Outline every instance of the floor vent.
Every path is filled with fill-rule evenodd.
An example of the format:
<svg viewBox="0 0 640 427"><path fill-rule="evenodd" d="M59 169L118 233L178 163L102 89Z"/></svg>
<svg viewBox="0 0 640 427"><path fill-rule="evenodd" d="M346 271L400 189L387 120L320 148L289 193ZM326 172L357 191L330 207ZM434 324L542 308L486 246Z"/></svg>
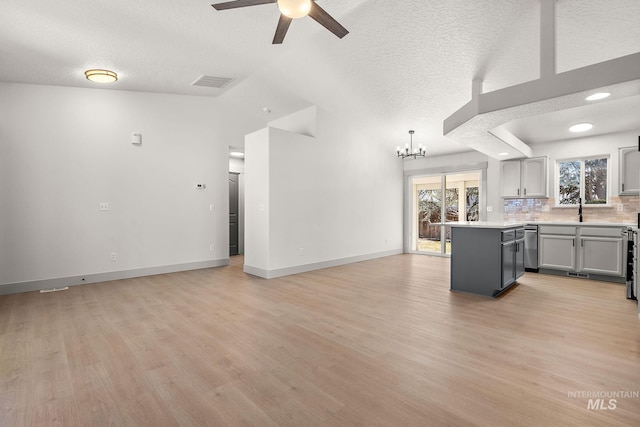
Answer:
<svg viewBox="0 0 640 427"><path fill-rule="evenodd" d="M571 277L582 278L589 278L589 274L580 273L568 272L567 271L567 276Z"/></svg>
<svg viewBox="0 0 640 427"><path fill-rule="evenodd" d="M194 86L199 86L217 88L222 88L228 85L232 80L231 78L202 75L197 79L190 84Z"/></svg>
<svg viewBox="0 0 640 427"><path fill-rule="evenodd" d="M40 293L45 293L61 291L67 290L70 288L66 287L62 287L64 288L55 288L40 290Z"/></svg>

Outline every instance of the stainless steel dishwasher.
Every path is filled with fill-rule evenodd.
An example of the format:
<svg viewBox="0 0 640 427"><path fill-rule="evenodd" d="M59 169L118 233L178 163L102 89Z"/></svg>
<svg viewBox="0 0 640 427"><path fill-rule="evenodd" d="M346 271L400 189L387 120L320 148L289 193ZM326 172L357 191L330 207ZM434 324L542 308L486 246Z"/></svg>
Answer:
<svg viewBox="0 0 640 427"><path fill-rule="evenodd" d="M538 260L538 225L525 225L524 260L525 270L528 271L538 272L539 267Z"/></svg>

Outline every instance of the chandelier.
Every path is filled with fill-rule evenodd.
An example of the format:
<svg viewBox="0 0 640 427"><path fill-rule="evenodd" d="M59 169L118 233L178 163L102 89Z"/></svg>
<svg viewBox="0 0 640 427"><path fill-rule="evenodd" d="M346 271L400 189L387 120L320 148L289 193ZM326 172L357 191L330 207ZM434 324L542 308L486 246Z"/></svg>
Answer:
<svg viewBox="0 0 640 427"><path fill-rule="evenodd" d="M403 150L398 146L397 149L397 153L398 157L404 159L409 157L413 157L415 159L419 157L425 157L426 151L424 147L420 144L415 150L413 149L412 138L415 131L413 130L409 130L410 138L410 144L406 144Z"/></svg>

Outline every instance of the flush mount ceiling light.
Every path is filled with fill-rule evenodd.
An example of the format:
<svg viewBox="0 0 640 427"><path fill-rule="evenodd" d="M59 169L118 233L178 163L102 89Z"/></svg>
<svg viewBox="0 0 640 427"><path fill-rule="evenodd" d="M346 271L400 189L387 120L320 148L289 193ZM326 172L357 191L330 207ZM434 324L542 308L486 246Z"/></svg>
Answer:
<svg viewBox="0 0 640 427"><path fill-rule="evenodd" d="M231 153L230 151L230 156L232 157L239 158L243 158L245 153L237 151L232 151Z"/></svg>
<svg viewBox="0 0 640 427"><path fill-rule="evenodd" d="M595 93L585 98L588 101L593 101L603 99L609 97L611 94L607 92L598 92L600 93Z"/></svg>
<svg viewBox="0 0 640 427"><path fill-rule="evenodd" d="M117 81L118 78L116 73L112 71L103 69L91 69L84 72L87 79L93 82L102 83L111 83Z"/></svg>
<svg viewBox="0 0 640 427"><path fill-rule="evenodd" d="M311 9L311 0L277 0L277 4L279 9L282 14L290 18L295 19L303 17L308 15Z"/></svg>
<svg viewBox="0 0 640 427"><path fill-rule="evenodd" d="M506 156L510 154L507 152L502 152L497 154L499 155L497 156Z"/></svg>
<svg viewBox="0 0 640 427"><path fill-rule="evenodd" d="M592 129L593 125L590 123L577 123L579 124L572 125L569 129L570 132L574 132L574 133L587 131L591 129Z"/></svg>
<svg viewBox="0 0 640 427"><path fill-rule="evenodd" d="M414 130L409 130L410 138L410 144L406 144L404 149L402 150L397 146L397 153L398 157L404 159L412 156L415 160L417 157L425 157L426 152L424 148L421 143L414 151L412 144L412 137L415 132Z"/></svg>

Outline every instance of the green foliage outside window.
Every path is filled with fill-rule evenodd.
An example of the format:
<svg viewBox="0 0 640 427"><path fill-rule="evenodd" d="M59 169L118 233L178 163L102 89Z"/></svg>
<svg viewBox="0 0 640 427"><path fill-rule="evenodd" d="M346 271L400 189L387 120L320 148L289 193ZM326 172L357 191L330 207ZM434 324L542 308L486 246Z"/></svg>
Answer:
<svg viewBox="0 0 640 427"><path fill-rule="evenodd" d="M598 158L596 159L574 160L562 161L558 162L558 175L559 194L558 203L561 205L578 205L580 198L584 204L607 204L608 158Z"/></svg>

